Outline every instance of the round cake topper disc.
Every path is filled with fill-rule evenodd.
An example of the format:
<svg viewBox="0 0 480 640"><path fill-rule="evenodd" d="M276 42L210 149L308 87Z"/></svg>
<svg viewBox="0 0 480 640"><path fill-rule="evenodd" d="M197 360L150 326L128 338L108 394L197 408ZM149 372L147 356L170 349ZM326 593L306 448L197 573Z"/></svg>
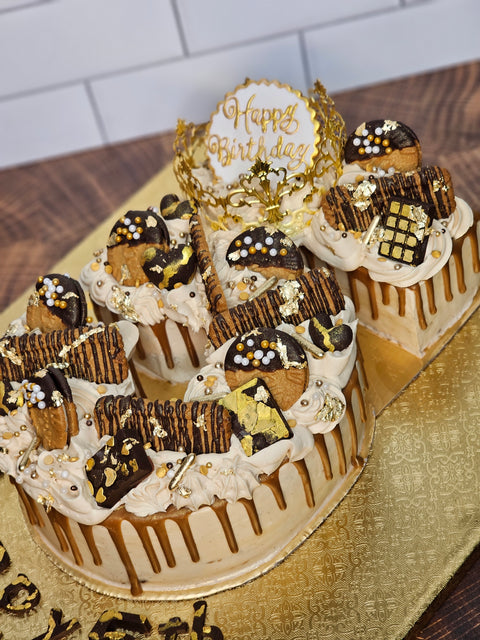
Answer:
<svg viewBox="0 0 480 640"><path fill-rule="evenodd" d="M315 117L315 112L305 97L299 92L287 85L265 80L255 81L248 80L226 96L212 115L207 130L206 141L207 153L211 167L217 177L227 183L235 183L241 174L247 174L257 159L270 163L275 168L284 167L289 174L300 173L311 167L317 151L319 124Z"/></svg>

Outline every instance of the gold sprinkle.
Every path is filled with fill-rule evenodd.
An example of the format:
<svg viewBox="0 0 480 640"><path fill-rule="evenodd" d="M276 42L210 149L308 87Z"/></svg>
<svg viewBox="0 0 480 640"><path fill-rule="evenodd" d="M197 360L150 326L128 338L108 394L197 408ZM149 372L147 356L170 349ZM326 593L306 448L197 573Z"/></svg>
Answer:
<svg viewBox="0 0 480 640"><path fill-rule="evenodd" d="M4 432L2 435L3 438L9 440L7 439L11 439L13 436L14 435L10 432Z"/></svg>
<svg viewBox="0 0 480 640"><path fill-rule="evenodd" d="M99 385L97 388L97 392L101 395L105 394L107 392L107 388L103 385Z"/></svg>
<svg viewBox="0 0 480 640"><path fill-rule="evenodd" d="M294 428L296 425L296 420L294 419L288 419L287 422L290 428Z"/></svg>
<svg viewBox="0 0 480 640"><path fill-rule="evenodd" d="M297 325L295 328L296 333L301 334L305 332L305 327L300 325Z"/></svg>
<svg viewBox="0 0 480 640"><path fill-rule="evenodd" d="M162 478L166 476L167 472L168 471L165 463L163 463L158 469L157 467L156 473L157 477L161 479Z"/></svg>
<svg viewBox="0 0 480 640"><path fill-rule="evenodd" d="M441 257L441 252L439 250L435 250L431 252L432 257L437 258Z"/></svg>
<svg viewBox="0 0 480 640"><path fill-rule="evenodd" d="M92 271L96 271L99 270L100 265L97 262L93 262L90 267Z"/></svg>

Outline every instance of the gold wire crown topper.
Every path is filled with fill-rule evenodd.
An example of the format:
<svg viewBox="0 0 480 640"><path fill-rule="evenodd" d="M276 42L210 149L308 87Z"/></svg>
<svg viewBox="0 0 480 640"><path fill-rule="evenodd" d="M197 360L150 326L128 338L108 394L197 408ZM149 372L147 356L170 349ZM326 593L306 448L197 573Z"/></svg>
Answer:
<svg viewBox="0 0 480 640"><path fill-rule="evenodd" d="M174 171L180 186L188 196L199 202L203 207L206 218L214 229L227 229L233 223L241 222L246 208L255 209L258 213L254 221L248 216L248 225L273 224L287 233L293 233L305 224L303 215L315 213L309 207L313 194L322 189L321 177L328 183L324 188L332 186L340 175L346 134L344 122L322 84L318 80L307 97L285 85L265 81L255 82L248 80L219 104L209 123L197 125L179 119L176 133ZM220 145L226 151L221 157L218 150L220 137L217 129L212 128L212 120L222 111L237 126L240 118L250 137L246 143L230 137ZM272 117L272 106L261 108L254 102L259 85L284 90L289 97L294 96L293 103ZM291 122L296 118L295 103L305 104L311 117L311 127L303 125L303 131L296 130L295 142L286 138L294 127ZM234 153L228 158L228 142L235 145L243 162L233 165L241 167L236 179L224 181L217 173L222 173L221 160L227 158L227 176L232 175L231 163ZM231 103L240 88L251 92L244 100L248 106L232 111ZM207 169L208 181L201 175L200 169ZM284 203L293 194L299 194L299 198ZM276 138L265 136L269 131L277 134ZM254 140L255 124L260 135Z"/></svg>

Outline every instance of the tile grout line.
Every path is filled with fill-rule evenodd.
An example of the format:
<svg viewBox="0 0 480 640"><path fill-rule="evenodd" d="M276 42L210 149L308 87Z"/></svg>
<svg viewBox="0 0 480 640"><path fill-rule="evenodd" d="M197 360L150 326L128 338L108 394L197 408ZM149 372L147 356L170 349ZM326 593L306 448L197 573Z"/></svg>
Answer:
<svg viewBox="0 0 480 640"><path fill-rule="evenodd" d="M172 9L178 32L179 37L183 51L184 55L186 58L190 57L190 53L188 48L186 35L183 27L183 23L181 18L181 14L177 4L177 0L170 0Z"/></svg>
<svg viewBox="0 0 480 640"><path fill-rule="evenodd" d="M300 55L304 76L304 80L307 91L312 85L312 73L308 54L304 34L304 33L301 29L298 33L299 46L300 50Z"/></svg>
<svg viewBox="0 0 480 640"><path fill-rule="evenodd" d="M92 88L90 82L87 80L82 83L85 89L86 95L92 109L93 115L99 131L101 139L104 145L109 144L106 125L103 119Z"/></svg>

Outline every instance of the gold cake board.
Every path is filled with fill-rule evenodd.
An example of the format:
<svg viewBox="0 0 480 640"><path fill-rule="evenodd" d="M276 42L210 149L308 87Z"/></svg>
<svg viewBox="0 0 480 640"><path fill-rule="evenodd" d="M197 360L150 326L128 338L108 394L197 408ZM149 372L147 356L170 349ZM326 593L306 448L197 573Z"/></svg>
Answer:
<svg viewBox="0 0 480 640"><path fill-rule="evenodd" d="M476 312L451 340L442 351L422 372L432 353L421 362L392 345L361 331L360 341L376 410L386 407L378 418L372 453L362 476L327 520L280 565L263 576L239 587L207 597L207 624L219 626L226 639L245 640L356 640L360 638L401 640L480 541L480 442L477 425L480 420L480 384L477 371L480 360L480 315ZM154 628L151 638L158 638L157 625L177 616L192 626L193 601L161 602L130 601L95 593L53 565L28 534L14 489L4 477L0 482L1 505L0 538L12 558L12 567L0 577L0 590L24 572L41 592L41 601L34 611L21 618L0 611L0 630L6 639L28 640L45 632L50 608L62 608L65 620L77 617L83 628L71 637L85 640L101 613L110 608L146 615ZM104 245L116 213L54 268L76 277L95 249ZM121 207L121 212L157 204L162 194L178 190L170 167L156 177ZM25 311L27 292L0 315L0 330ZM392 373L386 378L388 368L380 363L393 362ZM414 381L402 391L412 377Z"/></svg>

